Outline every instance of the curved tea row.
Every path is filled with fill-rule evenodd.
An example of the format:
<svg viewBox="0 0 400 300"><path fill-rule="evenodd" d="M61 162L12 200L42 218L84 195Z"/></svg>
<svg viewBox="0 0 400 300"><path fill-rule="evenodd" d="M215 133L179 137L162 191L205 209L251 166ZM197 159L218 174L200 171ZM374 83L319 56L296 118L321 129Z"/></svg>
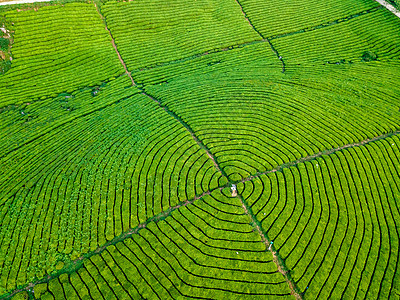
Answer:
<svg viewBox="0 0 400 300"><path fill-rule="evenodd" d="M10 153L0 160L3 167L0 172L0 207L1 279L3 292L53 271L58 260L74 260L82 254L92 251L120 234L179 203L223 184L221 177L204 150L197 145L184 127L146 96L136 94L125 99L116 99L114 104L88 114L84 114L36 138L31 142Z"/></svg>
<svg viewBox="0 0 400 300"><path fill-rule="evenodd" d="M150 1L139 0L130 2L118 2L110 1L103 5L101 10L104 15L119 50L130 71L175 60L210 51L257 40L261 40L260 36L255 32L245 19L241 12L240 7L235 0L219 1L215 0L209 1L201 0L193 1L189 6L185 0L178 0L169 3L159 0Z"/></svg>
<svg viewBox="0 0 400 300"><path fill-rule="evenodd" d="M94 86L117 75L125 72L111 44L111 40L93 4L79 3L69 3L64 5L42 7L37 10L19 11L15 10L4 13L7 22L14 24L8 29L14 31L14 42L11 50L13 59L11 69L4 74L0 76L0 108L12 104L19 104L56 97L61 92L71 92L87 86Z"/></svg>
<svg viewBox="0 0 400 300"><path fill-rule="evenodd" d="M254 232L249 224L250 220L244 213L238 198L228 198L219 191L215 191L211 196L207 196L189 206L183 207L175 211L163 221L149 224L145 229L121 242L106 248L100 255L96 255L85 261L83 267L70 275L64 274L46 284L34 286L34 294L42 299L67 299L71 297L99 299L164 299L168 298L203 299L239 298L248 299L265 299L265 297L273 297L277 299L290 298L290 291L284 279L273 262L271 253L266 251L258 233Z"/></svg>
<svg viewBox="0 0 400 300"><path fill-rule="evenodd" d="M395 297L400 287L399 260L399 231L400 209L399 198L400 168L400 138L396 136L366 145L348 149L285 169L281 172L262 176L239 187L256 216L288 268L293 279L306 299L333 298L386 298Z"/></svg>
<svg viewBox="0 0 400 300"><path fill-rule="evenodd" d="M242 6L244 11L249 18L256 29L265 37L269 37L274 35L287 33L296 31L332 21L370 9L380 5L373 1L358 1L346 0L338 1L330 0L322 2L317 0L303 1L287 1L283 2L278 0L239 0Z"/></svg>
<svg viewBox="0 0 400 300"><path fill-rule="evenodd" d="M192 128L196 135L208 147L231 180L236 181L259 172L273 169L278 166L325 150L339 147L396 130L399 126L398 94L400 90L395 78L382 74L380 68L363 64L355 64L346 68L336 69L332 67L328 70L320 68L319 75L313 73L311 68L298 68L285 75L274 69L273 54L264 42L235 50L227 55L220 53L212 54L185 63L156 68L134 74L135 79L146 84L150 78L155 78L151 85L145 85L145 90L167 106ZM400 72L400 64L387 68L394 76ZM363 93L356 91L361 84L364 88ZM351 80L344 79L347 73L352 75ZM386 77L386 84L382 85L379 80Z"/></svg>

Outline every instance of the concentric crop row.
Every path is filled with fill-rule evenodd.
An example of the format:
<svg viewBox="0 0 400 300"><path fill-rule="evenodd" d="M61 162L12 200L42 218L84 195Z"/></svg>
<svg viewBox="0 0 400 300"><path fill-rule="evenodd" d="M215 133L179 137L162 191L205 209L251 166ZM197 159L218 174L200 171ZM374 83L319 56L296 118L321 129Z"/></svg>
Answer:
<svg viewBox="0 0 400 300"><path fill-rule="evenodd" d="M400 206L399 201L400 163L400 140L397 135L365 146L351 148L298 165L273 174L265 175L239 186L239 190L243 195L285 264L296 284L307 299L348 298L395 298L399 290L399 234Z"/></svg>
<svg viewBox="0 0 400 300"><path fill-rule="evenodd" d="M0 205L1 279L3 291L40 277L54 270L57 261L74 259L104 244L123 232L176 205L223 184L222 178L205 152L198 146L184 127L146 96L133 95L105 108L72 120L10 153L1 159L0 192L2 201Z"/></svg>
<svg viewBox="0 0 400 300"><path fill-rule="evenodd" d="M70 275L65 274L44 284L34 287L35 296L39 295L43 299L62 299L64 294L69 297L105 299L135 299L139 298L152 299L180 298L191 299L220 299L224 297L254 299L264 299L265 297L290 298L290 291L282 275L278 272L270 252L266 251L265 246L249 224L250 220L244 213L239 200L235 198L227 197L218 190L191 205L176 210L164 220L157 223L152 223L135 235L107 248L99 255L94 256L85 262L82 268Z"/></svg>

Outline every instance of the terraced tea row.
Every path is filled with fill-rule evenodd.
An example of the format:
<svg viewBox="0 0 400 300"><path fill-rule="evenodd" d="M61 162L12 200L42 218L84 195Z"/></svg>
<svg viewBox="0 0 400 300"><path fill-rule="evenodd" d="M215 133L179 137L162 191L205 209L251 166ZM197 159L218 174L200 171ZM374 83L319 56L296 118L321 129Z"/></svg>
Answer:
<svg viewBox="0 0 400 300"><path fill-rule="evenodd" d="M38 10L16 11L9 11L4 14L8 24L13 24L9 30L15 31L12 49L12 68L0 77L0 107L12 104L20 104L42 99L52 98L63 92L72 92L83 87L100 85L104 81L123 73L124 71L110 42L110 38L93 5L81 3L70 3L63 5L42 7Z"/></svg>
<svg viewBox="0 0 400 300"><path fill-rule="evenodd" d="M325 150L338 147L397 130L400 125L398 102L399 87L396 79L381 73L380 69L369 65L363 64L339 68L313 70L314 74L303 74L310 68L299 68L287 75L281 74L279 69L273 68L277 63L267 44L261 43L223 53L210 54L184 63L156 68L132 74L136 81L145 84L145 90L166 105L191 127L199 138L215 156L219 164L233 181L274 168L279 165ZM386 68L394 74L400 74L400 69L398 65ZM384 87L379 83L382 78L386 79ZM357 90L360 85L364 87L362 93ZM346 79L346 74L352 74L351 80Z"/></svg>
<svg viewBox="0 0 400 300"><path fill-rule="evenodd" d="M292 277L307 299L372 298L396 298L400 291L399 247L400 193L398 186L400 182L400 139L398 135L368 145L344 150L328 156L323 156L313 161L274 173L237 186L250 206L289 270Z"/></svg>
<svg viewBox="0 0 400 300"><path fill-rule="evenodd" d="M398 64L400 55L400 24L399 19L390 12L385 9L381 9L371 13L334 25L303 33L291 35L285 37L272 40L274 47L279 50L284 59L287 66L292 67L301 64L339 64L374 60L387 61Z"/></svg>
<svg viewBox="0 0 400 300"><path fill-rule="evenodd" d="M186 129L149 99L140 93L123 98L115 98L111 101L116 103L101 110L84 114L58 126L45 134L39 135L29 143L1 158L0 185L0 202L1 278L2 293L54 270L57 261L75 259L82 254L94 249L142 222L172 206L225 183L204 151L194 141ZM88 94L83 92L76 101L82 104ZM55 104L49 101L48 108L60 105L58 97Z"/></svg>
<svg viewBox="0 0 400 300"><path fill-rule="evenodd" d="M322 2L317 0L303 1L259 0L239 0L242 6L244 11L251 21L254 26L265 38L273 35L287 33L314 26L335 20L363 11L379 6L379 4L373 1L363 0L359 1L347 0L337 1L331 0Z"/></svg>
<svg viewBox="0 0 400 300"><path fill-rule="evenodd" d="M57 97L25 104L8 106L0 110L0 157L3 157L9 153L27 144L61 126L73 120L103 109L121 100L138 93L138 88L130 88L131 84L128 76L120 76L114 80L92 87L88 87L69 93L61 93Z"/></svg>
<svg viewBox="0 0 400 300"><path fill-rule="evenodd" d="M106 18L107 24L111 31L120 52L130 71L153 65L178 59L215 49L223 48L238 44L261 39L244 18L235 0L221 1L214 0L210 1L200 0L192 2L189 6L185 0L179 0L166 2L158 0L149 2L149 1L140 0L131 2L119 2L109 1L100 8Z"/></svg>
<svg viewBox="0 0 400 300"><path fill-rule="evenodd" d="M83 267L70 275L64 274L48 283L34 286L34 295L43 299L67 299L71 297L99 299L135 299L140 298L151 299L182 298L213 299L230 298L265 299L266 295L277 299L290 298L290 291L282 275L278 273L270 252L266 251L265 246L249 224L250 220L244 213L239 200L225 196L219 190L189 206L178 209L163 221L152 223L137 234L113 246L108 247L101 253L84 262Z"/></svg>
<svg viewBox="0 0 400 300"><path fill-rule="evenodd" d="M306 299L314 299L335 297L356 298L395 297L399 290L399 234L397 229L400 212L398 202L400 191L397 187L400 181L400 139L397 135L363 146L347 149L274 173L238 185L238 190L262 225L273 244L272 250L279 253ZM289 296L288 286L272 261L272 257L259 236L249 224L251 220L245 215L240 200L227 196L230 191L225 188L222 193L218 190L187 206L177 209L164 220L149 223L136 234L93 255L74 271L33 287L35 296L44 299L62 299L70 297L110 299L119 298L123 295L127 298L196 298L219 299L227 296L257 298L272 295L276 298Z"/></svg>

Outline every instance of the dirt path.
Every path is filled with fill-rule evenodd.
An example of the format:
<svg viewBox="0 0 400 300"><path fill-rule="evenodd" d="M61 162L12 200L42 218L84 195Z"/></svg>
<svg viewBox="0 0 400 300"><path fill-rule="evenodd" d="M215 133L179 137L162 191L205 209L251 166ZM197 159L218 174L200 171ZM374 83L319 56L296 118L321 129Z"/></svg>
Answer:
<svg viewBox="0 0 400 300"><path fill-rule="evenodd" d="M389 4L387 1L383 0L374 0L377 2L393 13L395 15L400 18L400 11L396 9L393 5Z"/></svg>
<svg viewBox="0 0 400 300"><path fill-rule="evenodd" d="M242 208L244 209L246 215L248 215L251 220L253 226L259 234L263 243L265 244L267 251L271 252L273 257L273 261L276 265L278 270L284 277L291 291L291 295L295 297L296 300L301 300L303 299L302 295L299 291L295 283L288 272L284 263L270 240L259 224L257 219L254 215L252 211L250 206L249 206L241 195L235 196L240 200L242 204Z"/></svg>

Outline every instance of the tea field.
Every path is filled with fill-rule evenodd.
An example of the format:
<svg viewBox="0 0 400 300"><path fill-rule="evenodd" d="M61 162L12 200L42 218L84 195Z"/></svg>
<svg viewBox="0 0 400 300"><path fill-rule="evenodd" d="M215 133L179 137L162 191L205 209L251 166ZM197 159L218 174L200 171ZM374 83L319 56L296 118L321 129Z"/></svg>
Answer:
<svg viewBox="0 0 400 300"><path fill-rule="evenodd" d="M0 6L0 299L400 299L400 19L373 0L308 1L244 0L176 0L92 1L59 0L51 2Z"/></svg>

